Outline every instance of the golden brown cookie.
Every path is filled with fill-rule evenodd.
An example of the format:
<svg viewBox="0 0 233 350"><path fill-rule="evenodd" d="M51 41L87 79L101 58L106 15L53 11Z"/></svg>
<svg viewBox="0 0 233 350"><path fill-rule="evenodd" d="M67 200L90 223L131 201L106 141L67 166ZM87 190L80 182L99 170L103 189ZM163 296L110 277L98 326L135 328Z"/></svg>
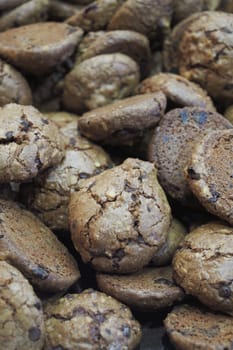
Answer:
<svg viewBox="0 0 233 350"><path fill-rule="evenodd" d="M40 23L31 24L7 30L7 31L0 33L0 56L12 64L24 71L38 76L49 72L56 66L69 57L74 51L82 36L83 32L79 27L74 28L64 23L50 22Z"/></svg>
<svg viewBox="0 0 233 350"><path fill-rule="evenodd" d="M84 114L79 120L79 126L80 130L84 135L93 140L112 145L124 145L131 146L138 142L144 135L147 130L156 126L163 115L166 107L166 98L164 94L160 92L148 94L139 95L120 100L104 107L98 108Z"/></svg>
<svg viewBox="0 0 233 350"><path fill-rule="evenodd" d="M189 186L197 198L208 211L224 220L228 221L231 225L233 224L232 201L233 176L232 167L233 132L233 130L221 130L217 131L213 131L202 138L195 146L192 152L192 155L186 169L186 173Z"/></svg>
<svg viewBox="0 0 233 350"><path fill-rule="evenodd" d="M8 104L0 109L0 119L1 123L0 136L0 182L8 182L12 181L21 182L30 180L40 172L51 166L58 164L62 159L64 155L64 142L63 137L56 126L42 115L38 110L31 106L23 106L16 104Z"/></svg>
<svg viewBox="0 0 233 350"><path fill-rule="evenodd" d="M1 350L16 350L14 349L23 350L39 350L43 349L45 333L44 320L41 302L36 295L32 287L22 274L15 268L6 262L4 261L0 261L0 307L1 311L0 324L0 334L1 344L0 346Z"/></svg>
<svg viewBox="0 0 233 350"><path fill-rule="evenodd" d="M129 308L106 294L90 289L88 289L79 294L68 294L62 298L46 306L45 311L46 341L45 350L56 349L65 349L69 350L78 349L90 349L94 350L105 349L122 349L132 350L136 348L141 338L141 329L140 325L134 318Z"/></svg>
<svg viewBox="0 0 233 350"><path fill-rule="evenodd" d="M129 158L122 164L84 181L80 190L72 195L69 207L70 217L70 227L74 246L81 255L84 262L89 263L97 270L105 272L126 273L137 271L148 263L156 252L165 241L170 223L170 209L165 195L157 180L157 173L153 164L136 159Z"/></svg>
<svg viewBox="0 0 233 350"><path fill-rule="evenodd" d="M176 349L185 350L230 350L232 346L233 332L233 318L228 316L223 315L216 313L212 313L205 308L186 305L181 305L176 307L169 313L164 322L165 327L171 342L175 345Z"/></svg>
<svg viewBox="0 0 233 350"><path fill-rule="evenodd" d="M173 259L174 277L176 283L182 287L186 293L196 297L204 304L212 309L233 315L233 259L232 255L233 243L233 228L217 222L213 222L199 227L186 236L181 244L180 248L176 253Z"/></svg>
<svg viewBox="0 0 233 350"><path fill-rule="evenodd" d="M6 260L18 268L30 281L37 289L46 292L57 292L67 290L80 276L76 262L65 247L47 227L37 218L30 212L22 208L14 202L1 199L0 202L0 260Z"/></svg>
<svg viewBox="0 0 233 350"><path fill-rule="evenodd" d="M162 186L171 197L186 205L190 206L195 205L194 198L185 178L184 173L184 169L191 156L193 147L196 142L211 130L220 129L228 129L232 128L232 124L222 116L220 114L197 107L186 107L186 108L170 110L161 120L152 137L148 152L148 159L156 164L158 171L158 176Z"/></svg>
<svg viewBox="0 0 233 350"><path fill-rule="evenodd" d="M132 94L140 79L140 72L137 63L129 57L123 54L118 53L114 54L105 54L96 56L86 60L81 63L76 65L66 77L64 83L63 103L66 109L79 113L84 111L94 109L109 104Z"/></svg>
<svg viewBox="0 0 233 350"><path fill-rule="evenodd" d="M110 275L98 273L96 277L98 288L105 293L113 297L131 307L131 308L139 310L143 312L150 312L171 306L176 302L181 301L184 296L183 290L175 284L172 278L172 270L171 266L158 268L152 267L146 267L141 270L140 271L130 275Z"/></svg>

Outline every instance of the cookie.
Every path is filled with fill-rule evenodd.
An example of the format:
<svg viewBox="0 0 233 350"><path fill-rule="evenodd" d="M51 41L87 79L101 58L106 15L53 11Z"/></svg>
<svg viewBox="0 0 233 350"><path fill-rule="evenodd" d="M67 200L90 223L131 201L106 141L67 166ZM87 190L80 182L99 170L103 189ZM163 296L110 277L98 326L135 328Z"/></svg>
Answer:
<svg viewBox="0 0 233 350"><path fill-rule="evenodd" d="M87 32L92 31L97 31L105 28L117 10L123 4L125 0L97 0L92 2L79 11L71 17L67 19L67 23L73 26L78 26Z"/></svg>
<svg viewBox="0 0 233 350"><path fill-rule="evenodd" d="M44 320L41 302L36 295L32 287L22 274L15 268L6 262L0 260L0 304L1 312L0 327L1 349L13 350L17 349L22 350L38 350L43 349L45 333Z"/></svg>
<svg viewBox="0 0 233 350"><path fill-rule="evenodd" d="M217 9L221 1L222 0L175 0L174 2L173 15L173 19L176 23L190 16L190 14L197 13L195 12L200 12L209 10L213 11Z"/></svg>
<svg viewBox="0 0 233 350"><path fill-rule="evenodd" d="M165 327L171 342L175 345L176 349L185 350L195 349L202 350L230 350L232 346L233 330L233 319L230 317L216 313L212 313L203 307L198 307L187 305L181 305L175 307L167 316L164 322Z"/></svg>
<svg viewBox="0 0 233 350"><path fill-rule="evenodd" d="M166 107L166 99L163 93L155 93L135 96L124 99L86 113L79 119L79 127L82 133L89 138L95 141L101 142L105 144L116 145L126 145L131 146L142 138L146 130L156 126L163 115Z"/></svg>
<svg viewBox="0 0 233 350"><path fill-rule="evenodd" d="M111 103L117 100L128 96L132 94L140 79L140 72L137 63L129 57L119 53L111 54L99 55L86 60L75 66L71 72L66 77L64 83L63 103L66 109L77 113L97 108Z"/></svg>
<svg viewBox="0 0 233 350"><path fill-rule="evenodd" d="M172 277L172 270L171 266L158 268L146 267L141 270L140 271L130 275L108 275L99 273L96 277L98 286L100 290L124 303L132 308L145 312L151 312L171 306L176 302L182 300L184 296L183 290L174 284Z"/></svg>
<svg viewBox="0 0 233 350"><path fill-rule="evenodd" d="M218 11L207 11L197 15L195 14L188 19L190 23L186 26L186 30L181 34L179 42L177 46L177 69L182 76L201 85L208 93L213 98L225 104L232 104L233 100L233 79L232 75L233 61L233 38L232 34L233 28L233 14L225 13ZM175 59L171 55L171 60Z"/></svg>
<svg viewBox="0 0 233 350"><path fill-rule="evenodd" d="M68 3L64 1L56 0L50 0L49 13L49 18L55 21L63 21L72 16L79 10L82 8L82 5L79 6L74 4Z"/></svg>
<svg viewBox="0 0 233 350"><path fill-rule="evenodd" d="M66 290L69 287L80 277L80 274L76 262L65 247L47 227L37 218L30 212L22 208L14 202L1 199L0 202L0 260L5 260L11 263L19 269L29 280L36 289L46 292L57 292Z"/></svg>
<svg viewBox="0 0 233 350"><path fill-rule="evenodd" d="M31 90L26 80L23 75L10 65L4 61L0 59L0 106L3 106L9 103L17 103L23 105L32 105L32 97Z"/></svg>
<svg viewBox="0 0 233 350"><path fill-rule="evenodd" d="M232 124L219 114L211 111L196 107L188 107L181 109L174 109L167 113L161 120L152 137L148 152L148 159L156 164L158 171L158 176L161 184L167 193L173 198L181 202L182 204L191 206L196 205L191 191L184 176L184 169L191 156L192 150L195 143L196 142L211 130L220 129L228 129L232 128Z"/></svg>
<svg viewBox="0 0 233 350"><path fill-rule="evenodd" d="M60 129L69 125L72 125L69 123L74 122L76 122L78 125L78 116L75 114L69 113L65 111L60 111L56 112L43 113L45 116L47 118L57 125L58 128ZM76 130L78 126L76 124Z"/></svg>
<svg viewBox="0 0 233 350"><path fill-rule="evenodd" d="M33 183L21 186L21 196L23 196L28 208L32 211L52 230L69 230L68 217L68 206L71 193L79 190L80 184L83 180L100 173L106 169L112 166L112 162L110 158L103 148L94 144L84 137L81 136L77 129L77 121L73 121L59 130L66 136L66 145L65 156L61 163L45 171L35 179Z"/></svg>
<svg viewBox="0 0 233 350"><path fill-rule="evenodd" d="M141 338L141 329L140 325L134 318L129 308L106 294L89 289L79 294L68 294L59 300L47 305L45 309L46 343L44 350L53 349L65 349L69 350L78 349L90 349L94 350L105 349L122 349L132 350L136 348Z"/></svg>
<svg viewBox="0 0 233 350"><path fill-rule="evenodd" d="M14 7L18 6L24 3L29 0L1 0L0 5L0 10L7 10Z"/></svg>
<svg viewBox="0 0 233 350"><path fill-rule="evenodd" d="M13 27L17 27L28 24L45 21L47 19L47 15L49 4L49 0L30 0L32 1L28 1L20 6L4 14L0 17L0 31L3 31L9 29Z"/></svg>
<svg viewBox="0 0 233 350"><path fill-rule="evenodd" d="M174 277L176 283L182 287L186 293L196 297L204 304L210 308L216 310L233 315L233 260L232 256L233 242L233 229L221 223L213 222L199 227L186 236L182 243L180 248L176 253L173 259Z"/></svg>
<svg viewBox="0 0 233 350"><path fill-rule="evenodd" d="M73 52L81 39L83 33L81 29L72 27L64 23L52 22L47 22L45 23L39 23L31 24L7 30L7 31L0 33L0 56L12 64L26 72L39 76L42 74L48 73L55 67L70 56Z"/></svg>
<svg viewBox="0 0 233 350"><path fill-rule="evenodd" d="M147 36L151 39L159 38L162 32L166 32L169 28L171 19L172 11L172 0L163 0L162 2L157 0L127 0L116 12L110 22L108 26L108 30L124 29L131 30L141 33Z"/></svg>
<svg viewBox="0 0 233 350"><path fill-rule="evenodd" d="M152 76L148 78L141 82L137 89L137 93L142 94L161 91L165 94L168 100L168 106L171 110L173 106L180 107L189 106L206 108L209 110L216 111L216 110L211 99L207 94L206 91L196 84L186 79L181 76L170 73L161 73Z"/></svg>
<svg viewBox="0 0 233 350"><path fill-rule="evenodd" d="M78 52L76 59L78 64L84 60L101 54L116 53L121 53L129 56L139 64L142 74L145 75L149 72L151 57L150 45L147 37L139 33L133 31L127 30L117 30L113 31L103 32L98 37L92 41L90 43L85 49L85 51Z"/></svg>
<svg viewBox="0 0 233 350"><path fill-rule="evenodd" d="M232 189L233 185L232 164L233 130L218 130L208 134L200 140L193 150L192 155L187 167L186 171L188 183L192 191L204 207L211 213L227 221L232 225L233 224L232 201Z"/></svg>
<svg viewBox="0 0 233 350"><path fill-rule="evenodd" d="M187 230L183 224L178 220L174 218L173 218L171 222L171 224L168 231L168 235L166 241L156 253L152 259L150 263L150 265L156 266L160 266L167 265L171 262L177 248L184 238L186 233L187 233Z"/></svg>
<svg viewBox="0 0 233 350"><path fill-rule="evenodd" d="M128 159L122 164L84 181L80 190L72 195L69 207L71 236L75 247L85 263L90 263L94 269L105 272L126 273L137 271L148 263L156 252L165 241L170 221L170 208L164 193L157 180L157 173L153 164L136 159Z"/></svg>
<svg viewBox="0 0 233 350"><path fill-rule="evenodd" d="M0 182L7 182L11 181L20 182L27 181L38 175L38 173L51 166L58 164L62 159L64 155L64 143L63 138L55 124L46 119L38 110L31 106L23 106L16 104L8 104L0 109L0 118L1 122L0 137Z"/></svg>

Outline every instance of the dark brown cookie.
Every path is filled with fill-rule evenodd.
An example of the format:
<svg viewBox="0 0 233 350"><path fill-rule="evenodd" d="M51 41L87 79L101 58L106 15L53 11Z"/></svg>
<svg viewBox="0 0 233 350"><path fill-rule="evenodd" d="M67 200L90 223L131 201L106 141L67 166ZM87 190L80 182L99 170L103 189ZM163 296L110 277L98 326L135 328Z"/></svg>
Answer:
<svg viewBox="0 0 233 350"><path fill-rule="evenodd" d="M233 259L232 255L233 245L233 228L220 223L215 222L201 226L188 234L182 243L180 248L176 253L173 259L174 277L176 282L184 289L187 294L191 294L197 298L204 304L212 309L233 315Z"/></svg>
<svg viewBox="0 0 233 350"><path fill-rule="evenodd" d="M46 119L38 110L31 106L23 106L16 104L8 104L0 109L0 118L1 122L0 137L0 182L7 182L12 181L21 182L26 181L34 177L40 172L51 166L58 164L62 159L64 155L64 143L63 138L55 124Z"/></svg>
<svg viewBox="0 0 233 350"><path fill-rule="evenodd" d="M116 53L121 53L127 55L133 59L139 64L142 74L146 75L149 71L151 58L150 45L147 37L139 33L133 31L127 30L116 30L114 31L104 32L101 34L94 40L90 42L90 45L85 48L85 51L78 52L77 58L77 62L79 63L84 60L101 54Z"/></svg>
<svg viewBox="0 0 233 350"><path fill-rule="evenodd" d="M89 289L79 294L68 294L64 297L46 306L45 311L46 341L45 350L56 349L65 349L69 350L76 349L93 349L91 350L107 349L124 350L122 349L132 350L136 348L141 338L141 329L140 325L134 318L129 308L106 294Z"/></svg>
<svg viewBox="0 0 233 350"><path fill-rule="evenodd" d="M203 89L198 85L188 80L181 76L170 73L161 73L152 76L148 78L141 82L137 89L137 93L141 94L162 91L166 96L168 100L168 108L170 103L174 109L174 106L179 107L190 106L206 108L213 111L217 111L216 110L211 99Z"/></svg>
<svg viewBox="0 0 233 350"><path fill-rule="evenodd" d="M172 218L171 224L168 231L168 235L166 241L156 253L152 259L150 263L150 265L157 266L167 265L171 262L174 255L179 245L182 241L184 239L186 232L187 234L187 230L185 227L181 222L176 219Z"/></svg>
<svg viewBox="0 0 233 350"><path fill-rule="evenodd" d="M105 144L116 145L126 145L131 146L143 137L144 133L149 129L156 126L163 115L166 107L166 98L164 94L160 92L149 94L139 95L117 101L111 104L86 113L79 119L79 127L82 133L89 138L95 141L100 141Z"/></svg>
<svg viewBox="0 0 233 350"><path fill-rule="evenodd" d="M186 171L188 183L191 189L197 198L208 211L233 225L232 200L233 177L232 166L233 133L233 130L221 130L217 131L214 131L208 134L200 140L193 150L192 155L187 167Z"/></svg>
<svg viewBox="0 0 233 350"><path fill-rule="evenodd" d="M174 0L173 9L173 18L175 22L178 22L190 16L190 14L197 13L195 12L200 12L210 10L212 11L217 9L221 1L219 0Z"/></svg>
<svg viewBox="0 0 233 350"><path fill-rule="evenodd" d="M7 30L7 31L0 33L0 56L17 67L28 73L39 75L47 73L53 68L70 56L81 39L83 33L81 29L72 27L64 23L50 22L42 23L31 24Z"/></svg>
<svg viewBox="0 0 233 350"><path fill-rule="evenodd" d="M90 31L96 31L105 28L115 13L118 9L123 4L125 0L97 0L92 2L79 11L74 15L68 19L67 18L67 23L73 26L78 26L87 32Z"/></svg>
<svg viewBox="0 0 233 350"><path fill-rule="evenodd" d="M165 241L170 222L170 209L165 195L157 180L157 173L153 164L136 159L127 159L123 164L84 181L80 190L72 195L69 208L70 212L70 225L73 243L81 255L84 262L89 262L96 269L104 272L127 273L137 271L148 263L156 252Z"/></svg>
<svg viewBox="0 0 233 350"><path fill-rule="evenodd" d="M233 330L233 318L228 316L210 312L202 307L200 308L194 306L184 305L176 307L169 313L164 322L165 327L171 342L175 345L176 349L185 350L229 350L232 348Z"/></svg>
<svg viewBox="0 0 233 350"><path fill-rule="evenodd" d="M20 6L15 8L8 12L3 14L0 18L0 31L3 31L13 27L17 27L28 24L45 21L47 19L47 15L49 4L49 0L30 0Z"/></svg>
<svg viewBox="0 0 233 350"><path fill-rule="evenodd" d="M168 266L166 267L157 268L147 267L131 275L117 275L97 274L96 278L98 286L100 290L126 304L132 308L145 312L148 311L152 312L172 305L176 302L182 300L184 296L183 290L174 283L172 277L172 268Z"/></svg>
<svg viewBox="0 0 233 350"><path fill-rule="evenodd" d="M46 226L30 212L23 209L13 202L0 199L0 260L4 260L8 261L18 268L31 282L38 290L53 292L64 291L74 283L80 276L79 270L75 261L66 248Z"/></svg>
<svg viewBox="0 0 233 350"><path fill-rule="evenodd" d="M111 54L99 55L86 60L75 66L71 72L66 77L64 83L64 88L63 103L67 109L78 113L83 111L97 108L111 103L117 100L131 95L140 80L140 75L139 68L136 62L124 54L117 53L115 54Z"/></svg>
<svg viewBox="0 0 233 350"><path fill-rule="evenodd" d="M14 68L2 60L0 60L0 106L4 106L5 104L12 103L17 103L23 105L32 105L32 96L30 88L27 82L23 76Z"/></svg>
<svg viewBox="0 0 233 350"><path fill-rule="evenodd" d="M174 109L167 113L161 120L159 125L153 134L149 147L148 156L149 160L155 162L158 170L158 176L163 187L168 194L172 197L187 205L193 205L194 203L192 193L188 185L184 175L184 169L191 156L192 150L195 143L198 140L211 130L220 129L228 129L232 128L232 124L219 114L211 111L196 107L188 107L181 109Z"/></svg>
<svg viewBox="0 0 233 350"><path fill-rule="evenodd" d="M161 32L167 32L170 26L171 17L172 13L172 0L163 0L162 2L159 0L127 0L118 10L113 17L110 22L108 26L108 30L124 29L131 30L141 33L147 36L151 39L159 38L159 33L161 36Z"/></svg>
<svg viewBox="0 0 233 350"><path fill-rule="evenodd" d="M231 104L233 101L233 79L232 75L233 63L233 15L217 11L207 11L197 15L195 14L188 19L188 24L185 31L180 35L180 40L177 44L176 58L176 62L179 73L186 78L200 84L209 94L213 98L225 104ZM171 51L171 60L174 60L173 54Z"/></svg>
<svg viewBox="0 0 233 350"><path fill-rule="evenodd" d="M39 350L43 349L45 332L44 321L42 306L32 287L22 274L15 268L6 262L0 260L0 307L1 311L0 326L1 349L12 350L18 349L31 350Z"/></svg>
<svg viewBox="0 0 233 350"><path fill-rule="evenodd" d="M47 226L54 230L69 230L68 217L68 206L71 193L79 190L80 184L83 180L100 173L111 166L112 162L110 158L103 148L94 144L84 137L81 136L77 129L77 121L73 121L59 130L66 136L66 145L65 156L61 163L45 171L35 179L33 183L21 186L21 196L23 196L28 208L34 212Z"/></svg>

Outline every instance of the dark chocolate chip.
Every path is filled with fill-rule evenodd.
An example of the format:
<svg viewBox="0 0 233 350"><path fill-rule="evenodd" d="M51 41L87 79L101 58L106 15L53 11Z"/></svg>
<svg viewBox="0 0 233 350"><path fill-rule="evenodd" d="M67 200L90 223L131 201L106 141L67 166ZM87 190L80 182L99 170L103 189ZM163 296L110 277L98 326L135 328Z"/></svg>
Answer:
<svg viewBox="0 0 233 350"><path fill-rule="evenodd" d="M32 124L32 123L28 121L28 120L23 117L22 116L21 121L20 123L22 127L21 128L22 131L27 132L29 128Z"/></svg>
<svg viewBox="0 0 233 350"><path fill-rule="evenodd" d="M180 113L180 116L183 124L186 124L188 122L189 118L189 117L188 113L184 110L183 109Z"/></svg>
<svg viewBox="0 0 233 350"><path fill-rule="evenodd" d="M218 291L219 296L227 299L231 297L231 289L230 287L225 285L225 286L223 285L222 287L221 285Z"/></svg>
<svg viewBox="0 0 233 350"><path fill-rule="evenodd" d="M98 322L103 323L105 320L105 316L102 314L99 314L95 315L95 318Z"/></svg>
<svg viewBox="0 0 233 350"><path fill-rule="evenodd" d="M13 131L9 131L5 133L6 140L8 141L12 141L14 139L13 135Z"/></svg>
<svg viewBox="0 0 233 350"><path fill-rule="evenodd" d="M200 112L196 115L195 119L197 122L198 123L201 125L204 125L206 123L207 119L207 113L203 111L204 112Z"/></svg>
<svg viewBox="0 0 233 350"><path fill-rule="evenodd" d="M212 197L207 200L212 203L218 202L217 201L220 196L220 193L215 190L215 184L214 186L213 184L209 186L209 189L211 193Z"/></svg>
<svg viewBox="0 0 233 350"><path fill-rule="evenodd" d="M171 281L167 279L163 278L158 278L154 280L154 283L157 284L162 284L168 286L174 286L174 283Z"/></svg>
<svg viewBox="0 0 233 350"><path fill-rule="evenodd" d="M86 8L84 12L84 14L88 14L89 12L94 11L98 9L98 5L95 3L93 3L88 6Z"/></svg>
<svg viewBox="0 0 233 350"><path fill-rule="evenodd" d="M41 310L42 308L42 304L40 302L36 302L38 303L34 304L34 306L37 310Z"/></svg>
<svg viewBox="0 0 233 350"><path fill-rule="evenodd" d="M163 142L165 143L169 142L170 138L171 137L167 135L163 135L162 138Z"/></svg>
<svg viewBox="0 0 233 350"><path fill-rule="evenodd" d="M34 342L39 340L41 336L41 331L40 329L36 327L33 327L29 329L28 334L30 340Z"/></svg>
<svg viewBox="0 0 233 350"><path fill-rule="evenodd" d="M90 177L90 175L86 173L82 172L83 173L79 173L79 178L82 179L88 179L86 178Z"/></svg>
<svg viewBox="0 0 233 350"><path fill-rule="evenodd" d="M43 124L48 125L49 123L50 122L46 119L41 118L43 119L42 120Z"/></svg>
<svg viewBox="0 0 233 350"><path fill-rule="evenodd" d="M196 173L194 169L191 167L190 166L187 170L189 177L194 180L200 180L200 174Z"/></svg>
<svg viewBox="0 0 233 350"><path fill-rule="evenodd" d="M127 338L129 338L131 334L131 331L129 326L127 325L123 325L122 327L123 335Z"/></svg>
<svg viewBox="0 0 233 350"><path fill-rule="evenodd" d="M42 267L38 265L38 266L33 269L32 268L32 272L34 276L43 280L47 278L49 275L49 274L44 267Z"/></svg>

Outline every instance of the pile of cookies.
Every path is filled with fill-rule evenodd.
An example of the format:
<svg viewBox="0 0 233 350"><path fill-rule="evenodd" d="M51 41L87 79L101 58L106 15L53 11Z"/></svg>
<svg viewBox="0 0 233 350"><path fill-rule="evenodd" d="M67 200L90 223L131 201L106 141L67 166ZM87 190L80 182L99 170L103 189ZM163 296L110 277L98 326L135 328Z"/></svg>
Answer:
<svg viewBox="0 0 233 350"><path fill-rule="evenodd" d="M233 342L233 79L233 2L225 0L95 0L0 0L0 7L0 287L0 350L120 350L141 349L142 326L137 318L138 312L157 316L162 309L166 333L176 349L231 350Z"/></svg>

